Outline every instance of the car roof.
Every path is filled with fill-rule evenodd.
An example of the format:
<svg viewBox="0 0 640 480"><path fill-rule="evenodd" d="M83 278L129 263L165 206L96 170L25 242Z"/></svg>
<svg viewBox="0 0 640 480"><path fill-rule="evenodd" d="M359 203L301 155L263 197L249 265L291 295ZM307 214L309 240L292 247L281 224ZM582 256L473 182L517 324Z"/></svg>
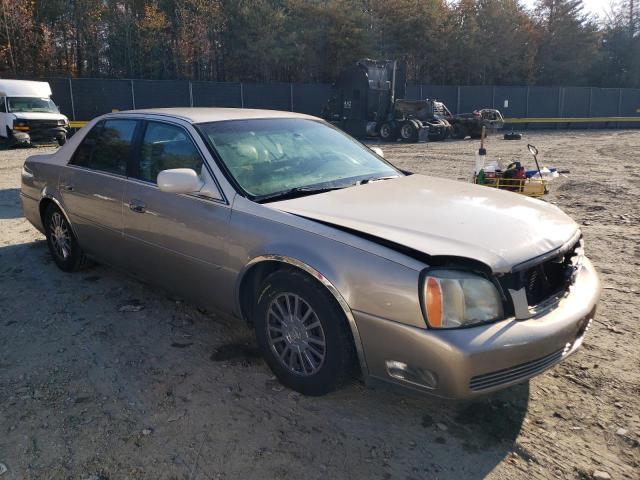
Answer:
<svg viewBox="0 0 640 480"><path fill-rule="evenodd" d="M316 119L318 118L300 113L272 110L234 108L156 108L150 109L131 110L114 113L115 115L124 114L142 114L168 116L179 118L195 123L202 123L232 120L275 118L288 118Z"/></svg>

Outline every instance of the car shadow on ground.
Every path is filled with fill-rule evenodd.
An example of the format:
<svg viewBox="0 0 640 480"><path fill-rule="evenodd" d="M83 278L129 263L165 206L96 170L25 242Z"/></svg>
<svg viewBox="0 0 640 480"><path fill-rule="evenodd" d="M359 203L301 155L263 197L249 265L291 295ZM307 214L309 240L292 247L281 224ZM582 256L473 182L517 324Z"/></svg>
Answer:
<svg viewBox="0 0 640 480"><path fill-rule="evenodd" d="M22 217L22 214L20 206L20 190L17 188L10 188L6 189L0 189L0 220L5 219L13 219Z"/></svg>
<svg viewBox="0 0 640 480"><path fill-rule="evenodd" d="M280 386L258 354L252 332L241 322L220 313L207 313L102 265L74 274L61 273L50 259L45 240L0 247L0 329L4 341L0 351L0 401L7 408L0 420L0 430L8 433L0 443L3 459L16 472L39 478L43 465L72 476L100 473L118 479L118 469L137 464L144 478L185 478L199 448L198 470L227 478L456 478L483 478L513 452L527 459L515 443L528 408L528 383L475 402L449 402L382 385L367 389L358 379L325 397L304 397ZM19 438L39 438L39 448L26 452L20 449ZM58 458L57 443L64 443L69 458ZM310 465L317 467L318 476L308 475ZM21 396L31 395L26 411Z"/></svg>

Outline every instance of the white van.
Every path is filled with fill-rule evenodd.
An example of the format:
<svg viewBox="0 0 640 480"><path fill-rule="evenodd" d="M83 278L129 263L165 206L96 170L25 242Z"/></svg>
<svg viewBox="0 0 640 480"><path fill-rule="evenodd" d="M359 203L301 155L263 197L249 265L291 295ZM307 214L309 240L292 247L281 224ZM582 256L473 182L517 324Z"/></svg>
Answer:
<svg viewBox="0 0 640 480"><path fill-rule="evenodd" d="M52 92L49 84L45 82L0 79L0 140L4 140L9 146L18 145L29 145L33 142L46 142L57 141L59 145L63 145L66 141L69 124L67 117L61 114L58 108L50 97Z"/></svg>

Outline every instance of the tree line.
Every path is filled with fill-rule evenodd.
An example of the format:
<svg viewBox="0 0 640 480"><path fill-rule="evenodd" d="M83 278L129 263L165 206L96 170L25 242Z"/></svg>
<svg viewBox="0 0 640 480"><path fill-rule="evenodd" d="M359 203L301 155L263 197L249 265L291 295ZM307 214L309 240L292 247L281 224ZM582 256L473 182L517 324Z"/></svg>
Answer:
<svg viewBox="0 0 640 480"><path fill-rule="evenodd" d="M583 85L619 87L640 87L640 0L617 0L604 20L597 20L585 12L582 0L538 0L531 10L517 0L275 0L0 0L0 76L36 76L57 75L87 77L282 82L332 82L344 66L364 57L403 60L407 65L407 80L418 83L464 85Z"/></svg>

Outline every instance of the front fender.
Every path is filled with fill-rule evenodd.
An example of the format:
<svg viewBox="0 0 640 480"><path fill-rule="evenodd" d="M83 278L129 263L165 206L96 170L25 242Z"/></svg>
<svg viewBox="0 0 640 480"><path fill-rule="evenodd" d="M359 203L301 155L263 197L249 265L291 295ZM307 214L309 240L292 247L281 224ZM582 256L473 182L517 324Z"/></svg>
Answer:
<svg viewBox="0 0 640 480"><path fill-rule="evenodd" d="M236 291L249 267L264 258L283 257L307 266L314 275L319 275L334 287L352 311L361 311L397 322L421 328L425 328L419 297L420 273L425 264L364 239L319 223L265 206L256 204L249 206L252 211L241 211L235 203L229 227L230 259L231 270L237 272Z"/></svg>

